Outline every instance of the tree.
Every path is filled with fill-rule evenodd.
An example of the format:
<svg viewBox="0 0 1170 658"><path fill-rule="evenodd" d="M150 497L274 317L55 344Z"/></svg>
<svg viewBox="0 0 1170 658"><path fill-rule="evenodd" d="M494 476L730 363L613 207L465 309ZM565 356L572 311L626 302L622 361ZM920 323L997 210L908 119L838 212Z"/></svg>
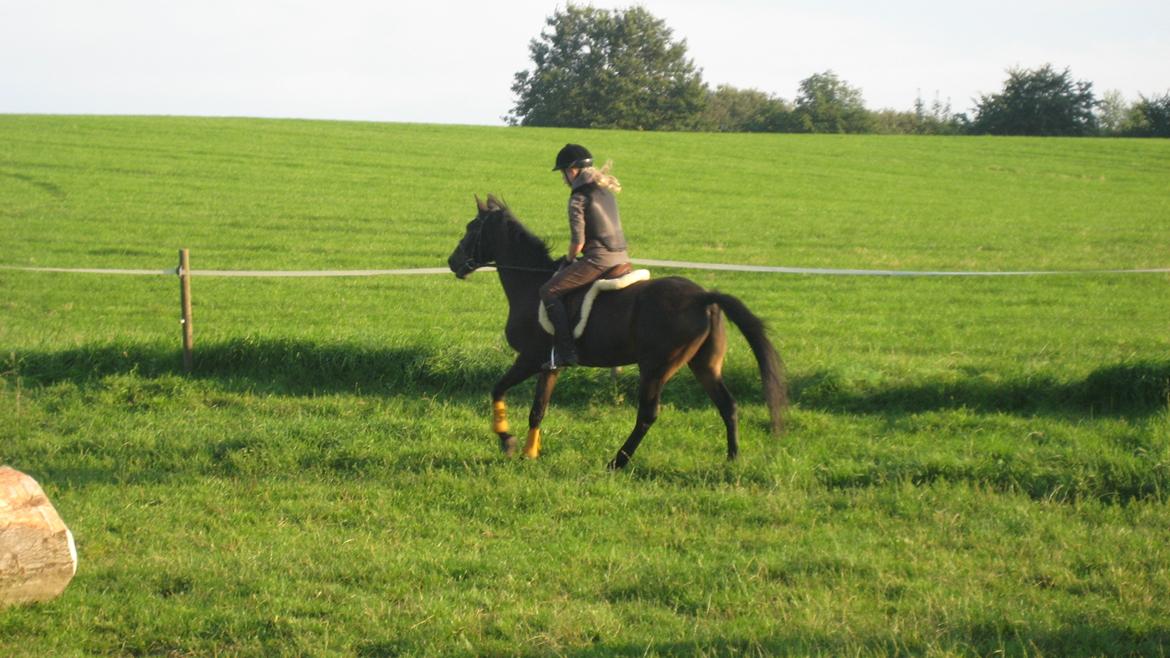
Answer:
<svg viewBox="0 0 1170 658"><path fill-rule="evenodd" d="M1149 137L1170 137L1170 91L1163 95L1149 98L1139 94L1140 100L1131 107L1130 119L1127 133L1134 136Z"/></svg>
<svg viewBox="0 0 1170 658"><path fill-rule="evenodd" d="M1113 136L1120 135L1125 131L1128 117L1130 113L1130 107L1119 90L1109 90L1104 93L1097 107L1097 122L1101 135Z"/></svg>
<svg viewBox="0 0 1170 658"><path fill-rule="evenodd" d="M669 27L641 7L613 11L569 4L545 20L548 28L528 45L534 67L515 74L512 89L518 98L507 121L512 125L668 130L692 129L698 126L708 91L692 61L686 57L686 40L674 41Z"/></svg>
<svg viewBox="0 0 1170 658"><path fill-rule="evenodd" d="M966 132L966 116L962 114L953 114L949 100L944 103L936 94L935 99L928 106L919 92L911 111L900 111L889 109L872 112L873 131L880 134L958 135Z"/></svg>
<svg viewBox="0 0 1170 658"><path fill-rule="evenodd" d="M809 77L801 81L795 105L794 118L799 130L804 132L855 133L871 132L873 125L872 117L865 107L860 90L849 86L830 70Z"/></svg>
<svg viewBox="0 0 1170 658"><path fill-rule="evenodd" d="M972 132L981 134L1053 136L1057 135L1076 136L1091 135L1097 133L1097 120L1094 111L1097 105L1090 82L1073 80L1068 67L1058 74L1049 63L1036 70L1011 69L1002 93L982 96L977 103L976 115L972 123Z"/></svg>
<svg viewBox="0 0 1170 658"><path fill-rule="evenodd" d="M729 85L719 85L715 91L709 93L700 127L705 130L724 132L777 132L785 130L792 108L782 99L755 89L739 89Z"/></svg>

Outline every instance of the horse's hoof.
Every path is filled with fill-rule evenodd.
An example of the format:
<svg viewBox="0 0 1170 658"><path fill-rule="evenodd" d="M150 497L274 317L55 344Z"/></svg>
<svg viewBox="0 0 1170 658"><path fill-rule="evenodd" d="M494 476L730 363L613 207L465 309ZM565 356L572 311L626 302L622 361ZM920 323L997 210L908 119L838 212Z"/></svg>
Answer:
<svg viewBox="0 0 1170 658"><path fill-rule="evenodd" d="M501 450L506 457L511 457L515 455L517 447L517 443L515 437L509 434L500 435L500 446Z"/></svg>
<svg viewBox="0 0 1170 658"><path fill-rule="evenodd" d="M615 471L623 469L627 462L620 462L616 459L610 461L607 465L607 470L611 471Z"/></svg>

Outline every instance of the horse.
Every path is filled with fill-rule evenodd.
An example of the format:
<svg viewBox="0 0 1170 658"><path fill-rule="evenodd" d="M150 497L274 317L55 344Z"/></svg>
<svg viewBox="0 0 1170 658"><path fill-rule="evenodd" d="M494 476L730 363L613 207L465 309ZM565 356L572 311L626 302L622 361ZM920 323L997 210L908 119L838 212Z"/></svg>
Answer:
<svg viewBox="0 0 1170 658"><path fill-rule="evenodd" d="M580 366L610 368L637 363L639 371L638 411L635 427L608 466L611 470L624 468L657 418L664 385L684 364L688 366L717 408L726 427L728 460L738 456L737 403L724 383L722 370L727 344L724 314L741 330L751 348L759 368L773 436L783 432L783 414L788 402L784 365L768 337L763 322L736 297L705 289L686 278L672 276L642 281L620 290L601 293L595 300L585 333L577 341ZM477 215L466 225L466 231L448 259L448 266L460 281L481 267L494 265L507 298L508 314L505 329L507 342L517 354L514 363L491 389L492 430L499 438L501 451L510 456L516 452L516 439L509 431L505 398L508 389L538 374L523 455L535 460L541 449L540 430L560 369L543 370L554 340L538 323L539 289L559 267L544 241L532 234L501 201L489 195L486 203L476 197Z"/></svg>

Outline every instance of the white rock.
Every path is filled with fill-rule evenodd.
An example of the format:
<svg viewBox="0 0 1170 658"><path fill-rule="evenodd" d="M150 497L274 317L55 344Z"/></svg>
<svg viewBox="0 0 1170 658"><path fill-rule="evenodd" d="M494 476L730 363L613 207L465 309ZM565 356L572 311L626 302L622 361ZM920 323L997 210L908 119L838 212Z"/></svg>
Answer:
<svg viewBox="0 0 1170 658"><path fill-rule="evenodd" d="M49 600L61 594L77 571L77 553L72 535L35 480L29 476L3 465L0 469L0 607L14 604Z"/></svg>

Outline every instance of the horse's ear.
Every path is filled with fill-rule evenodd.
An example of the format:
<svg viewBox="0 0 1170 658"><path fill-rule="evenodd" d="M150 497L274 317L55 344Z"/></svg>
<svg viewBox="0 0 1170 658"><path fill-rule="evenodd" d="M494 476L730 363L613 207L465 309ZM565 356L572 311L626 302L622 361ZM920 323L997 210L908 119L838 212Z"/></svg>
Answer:
<svg viewBox="0 0 1170 658"><path fill-rule="evenodd" d="M494 195L488 194L487 205L488 209L493 210L502 210L504 206Z"/></svg>
<svg viewBox="0 0 1170 658"><path fill-rule="evenodd" d="M476 193L475 198L477 209L479 213L484 213L489 209L485 205L483 201L482 202Z"/></svg>

